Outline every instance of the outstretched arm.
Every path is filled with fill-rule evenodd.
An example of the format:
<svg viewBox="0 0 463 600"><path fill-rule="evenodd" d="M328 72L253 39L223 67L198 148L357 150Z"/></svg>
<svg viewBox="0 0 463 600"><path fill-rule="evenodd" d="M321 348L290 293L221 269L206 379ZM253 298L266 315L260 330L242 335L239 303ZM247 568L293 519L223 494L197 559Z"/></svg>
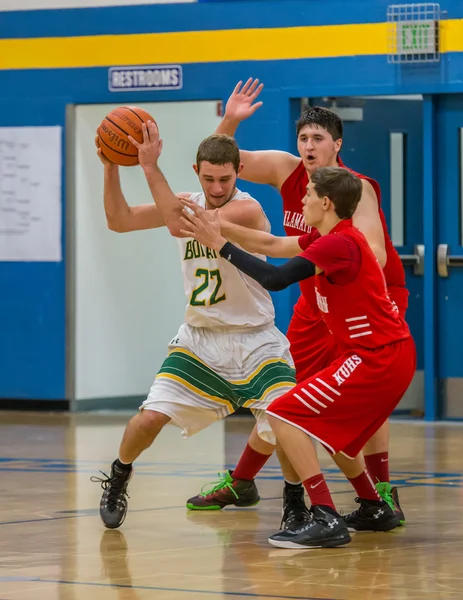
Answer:
<svg viewBox="0 0 463 600"><path fill-rule="evenodd" d="M247 252L255 254L260 254L274 258L293 258L301 253L301 248L306 248L319 237L319 233L314 229L310 233L299 237L293 236L276 236L264 231L265 220L263 211L256 201L246 201L238 203L229 204L219 210L220 230L223 238L237 244ZM207 226L207 221L214 221L215 217L210 211L205 211L195 203L183 198L182 203L190 210L186 210L182 219L184 229L188 230L189 220L189 214L194 213ZM208 245L205 241L201 241L197 236L204 236L206 230L200 231L196 227L195 236L202 244ZM250 219L248 215L254 215L254 219Z"/></svg>
<svg viewBox="0 0 463 600"><path fill-rule="evenodd" d="M298 237L278 237L264 231L265 225L265 217L260 205L254 200L229 203L218 211L222 237L236 243L248 252L278 258L291 258L300 254L301 250ZM208 222L215 222L215 217L212 211L206 211L193 202L183 199L183 203L188 210L184 210L184 216L182 220L184 230L188 230L189 222L189 215L193 213L198 216L204 227L200 232L197 226L195 233L196 239L207 246L205 234ZM254 215L254 219L250 219L248 215ZM201 240L197 237L202 235Z"/></svg>
<svg viewBox="0 0 463 600"><path fill-rule="evenodd" d="M285 181L300 162L299 158L289 153L275 150L263 151L252 151L240 150L240 155L243 167L239 178L252 182L272 185L279 190ZM259 84L259 80L249 78L243 86L241 80L236 86L227 102L224 117L215 132L234 136L240 123L254 114L262 105L262 101L255 102L263 89L263 84Z"/></svg>
<svg viewBox="0 0 463 600"><path fill-rule="evenodd" d="M276 266L268 263L242 250L234 245L230 242L226 242L221 248L215 248L220 254L224 258L230 262L237 268L256 281L266 289L270 291L279 291L288 287L294 283L301 281L315 275L316 271L316 265L302 256L297 256L280 266Z"/></svg>
<svg viewBox="0 0 463 600"><path fill-rule="evenodd" d="M275 258L291 258L300 254L301 250L297 236L287 237L277 236L263 231L259 231L231 223L220 219L222 236L228 240L236 243L246 251L251 253L264 255Z"/></svg>
<svg viewBox="0 0 463 600"><path fill-rule="evenodd" d="M184 227L182 233L187 236L196 238L201 244L219 252L221 256L229 261L239 269L262 285L266 290L277 291L283 289L294 283L307 278L315 274L315 264L300 256L294 257L284 265L278 266L269 264L231 244L221 234L220 226L219 211L206 211L190 203L186 203L190 210L182 220ZM293 238L292 243L296 242Z"/></svg>

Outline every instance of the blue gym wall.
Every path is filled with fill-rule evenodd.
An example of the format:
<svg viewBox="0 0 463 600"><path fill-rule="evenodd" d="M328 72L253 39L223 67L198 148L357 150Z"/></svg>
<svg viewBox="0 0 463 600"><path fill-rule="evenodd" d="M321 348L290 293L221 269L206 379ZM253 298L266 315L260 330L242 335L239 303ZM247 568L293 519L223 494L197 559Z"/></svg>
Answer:
<svg viewBox="0 0 463 600"><path fill-rule="evenodd" d="M239 48L240 30L276 28L275 45L286 56L285 45L277 46L281 28L386 22L386 1L356 0L347 3L332 0L288 1L204 2L194 4L36 11L0 13L0 126L37 125L65 125L65 111L68 104L119 102L226 99L238 80L252 76L265 82L264 105L253 118L243 124L236 136L241 147L251 150L269 148L292 150L294 146L294 123L300 103L291 99L303 97L463 92L463 47L443 55L439 64L404 66L387 64L386 54L357 56L332 55L330 38L315 48L312 39L302 30L294 30L295 41L308 58L281 60L248 60L183 64L184 84L183 90L113 94L108 91L107 67L11 69L6 66L11 58L5 54L4 40L18 39L199 31L236 30L235 43ZM0 263L0 398L61 400L66 397L65 355L66 351L66 326L65 303L66 280L65 263ZM271 220L274 232L281 233L281 202L278 194L267 187L242 184L259 198ZM275 296L279 327L286 329L295 292L288 291ZM448 19L463 19L463 3L447 0L440 3ZM358 157L351 167L361 170L367 157ZM259 48L248 47L249 59L254 58ZM210 47L211 60L216 61L216 48ZM384 173L378 173L384 185L388 183ZM66 215L63 209L63 233ZM63 208L65 183L63 174ZM161 55L155 62L164 62Z"/></svg>

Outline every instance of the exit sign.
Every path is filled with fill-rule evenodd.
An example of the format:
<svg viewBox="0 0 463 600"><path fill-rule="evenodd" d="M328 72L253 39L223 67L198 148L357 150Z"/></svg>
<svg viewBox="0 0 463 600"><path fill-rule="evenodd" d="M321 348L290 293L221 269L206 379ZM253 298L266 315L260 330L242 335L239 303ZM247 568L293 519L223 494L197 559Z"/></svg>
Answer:
<svg viewBox="0 0 463 600"><path fill-rule="evenodd" d="M407 4L392 4L387 7L388 63L428 63L440 61L440 33L441 11L439 3L431 3L422 2Z"/></svg>
<svg viewBox="0 0 463 600"><path fill-rule="evenodd" d="M396 44L396 52L403 55L420 54L433 54L438 52L437 22L433 20L415 21L397 21Z"/></svg>

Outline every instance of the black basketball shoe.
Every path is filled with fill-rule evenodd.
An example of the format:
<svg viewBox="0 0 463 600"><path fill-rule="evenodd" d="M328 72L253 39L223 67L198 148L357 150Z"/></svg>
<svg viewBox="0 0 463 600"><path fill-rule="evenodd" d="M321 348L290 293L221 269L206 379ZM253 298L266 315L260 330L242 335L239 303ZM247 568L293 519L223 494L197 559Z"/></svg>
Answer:
<svg viewBox="0 0 463 600"><path fill-rule="evenodd" d="M400 525L400 521L394 511L385 500L369 500L356 498L356 502L360 504L360 508L348 515L344 515L344 519L349 531L363 531L384 532L392 530Z"/></svg>
<svg viewBox="0 0 463 600"><path fill-rule="evenodd" d="M111 466L110 476L106 475L105 473L101 472L106 479L95 477L91 477L91 481L100 483L104 491L101 498L99 510L100 516L105 526L110 529L115 529L121 526L125 519L128 506L127 497L128 499L127 487L133 471L132 466L126 468L122 468L118 465L118 461L114 461Z"/></svg>
<svg viewBox="0 0 463 600"><path fill-rule="evenodd" d="M324 506L315 505L310 508L311 519L300 528L295 530L291 530L287 529L270 536L268 540L271 545L282 548L306 549L311 548L326 548L335 547L347 544L351 541L351 537L343 519L334 509Z"/></svg>
<svg viewBox="0 0 463 600"><path fill-rule="evenodd" d="M304 489L302 485L296 485L286 484L283 493L283 515L281 525L281 530L286 529L295 530L300 528L311 520L311 514L305 503L304 496Z"/></svg>

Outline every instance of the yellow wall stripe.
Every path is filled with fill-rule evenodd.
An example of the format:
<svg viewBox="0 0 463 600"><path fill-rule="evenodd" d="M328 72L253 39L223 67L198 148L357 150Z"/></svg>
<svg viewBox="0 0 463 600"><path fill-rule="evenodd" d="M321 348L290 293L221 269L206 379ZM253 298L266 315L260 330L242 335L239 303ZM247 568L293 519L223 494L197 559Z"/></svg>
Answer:
<svg viewBox="0 0 463 600"><path fill-rule="evenodd" d="M455 20L441 21L441 52L463 52L463 19L453 19Z"/></svg>
<svg viewBox="0 0 463 600"><path fill-rule="evenodd" d="M220 62L254 60L276 60L350 56L355 55L384 55L388 53L388 23L374 23L281 28L180 32L148 34L131 34L53 38L17 39L0 39L0 69L70 68L121 65ZM441 21L441 52L463 52L463 19Z"/></svg>
<svg viewBox="0 0 463 600"><path fill-rule="evenodd" d="M257 60L292 59L355 55L383 54L387 52L387 23L260 29L231 30L100 36L89 36L62 38L12 39L0 39L0 69L20 69L86 67L120 65L190 63Z"/></svg>

